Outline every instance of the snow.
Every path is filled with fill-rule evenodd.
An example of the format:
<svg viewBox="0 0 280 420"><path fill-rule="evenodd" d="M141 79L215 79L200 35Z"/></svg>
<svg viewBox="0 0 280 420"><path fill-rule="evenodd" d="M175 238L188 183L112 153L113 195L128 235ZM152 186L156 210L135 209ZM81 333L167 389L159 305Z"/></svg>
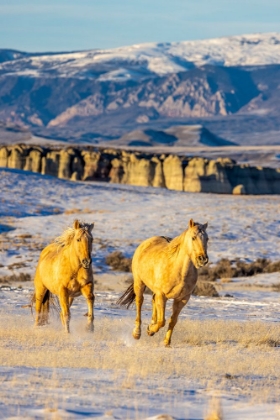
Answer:
<svg viewBox="0 0 280 420"><path fill-rule="evenodd" d="M214 65L221 66L249 66L275 64L280 64L280 32L243 35L202 40L167 43L147 43L105 50L97 49L88 51L64 53L56 53L49 55L34 56L30 54L26 57L12 61L1 63L0 71L9 74L29 75L35 77L43 76L54 77L60 77L95 78L101 81L110 80L120 80L120 76L119 72L124 74L121 80L129 78L137 79L149 74L162 76L171 73L185 71L194 66ZM111 70L105 70L109 66Z"/></svg>
<svg viewBox="0 0 280 420"><path fill-rule="evenodd" d="M20 405L12 407L9 411L2 405L1 413L2 418L17 420L24 418L33 419L81 419L85 418L94 419L137 419L158 420L181 419L202 420L205 414L205 406L211 399L211 392L203 393L201 389L196 389L195 385L188 383L187 378L182 384L176 379L169 378L170 393L165 391L161 378L150 379L137 384L137 388L123 390L121 386L126 374L116 378L113 372L107 371L101 376L99 372L89 371L87 369L79 370L56 369L54 385L45 389L41 382L54 376L53 369L32 369L24 368L0 368L0 375L5 377L5 386L9 386L11 392L9 399L18 399L18 395L22 395L23 389L31 388L28 381L36 382L36 387L32 388L32 393L26 392L26 397L20 399ZM223 407L224 411L229 414L224 418L228 420L235 419L276 420L278 412L275 406L267 404L257 404L253 407L246 405L244 401L232 398L226 401ZM81 376L90 392L88 393L71 388L67 390L67 395L63 395L63 391L58 383L80 383ZM172 406L176 408L176 417L166 417ZM108 401L104 389L114 397L108 410ZM46 405L37 408L33 402L38 400L46 401ZM141 404L138 399L140 394L144 395L141 399ZM225 400L228 395L223 395ZM160 406L157 405L160 398Z"/></svg>
<svg viewBox="0 0 280 420"><path fill-rule="evenodd" d="M100 335L105 321L119 325L117 335L109 338L123 353L137 349L143 357L139 364L148 364L149 353L158 352L158 357L164 361L166 357L180 357L189 359L191 352L200 351L194 347L192 351L176 341L173 349L162 348L162 338L154 340L150 349L147 336L136 343L131 336L134 310L120 309L115 303L125 283L118 284L124 274L113 273L104 262L105 256L116 249L131 257L138 243L152 235L175 236L186 228L190 218L202 223L208 220L209 248L210 261L214 263L222 257L252 261L259 257L266 257L275 260L279 259L280 239L279 196L224 196L212 194L195 194L152 188L146 188L95 182L73 182L29 172L0 168L0 182L1 190L0 214L0 277L25 272L33 275L40 250L72 223L75 218L94 223L94 251L93 262L97 287L95 307L97 330L91 341L81 330L80 321L85 310L85 303L82 297L74 301L71 324L72 332L69 343L79 350L85 345L93 346L92 358L97 357L94 351L108 353L106 341L94 344L95 334ZM179 374L169 376L152 373L137 379L130 377L126 371L104 368L61 367L10 365L6 363L0 366L0 408L1 418L9 419L81 419L85 417L99 419L204 419L208 408L216 394L221 404L225 419L277 419L280 411L279 400L265 402L252 400L242 389L227 386L218 392L214 385L200 383ZM279 273L259 275L248 279L234 279L229 283L217 283L221 298L193 297L181 314L179 322L189 320L201 322L264 322L269 326L280 322L280 306L279 293L272 291L272 286L280 283ZM26 304L33 289L32 282L0 286L0 326L17 322L26 333L34 334L30 312L21 306ZM151 296L145 296L142 322L146 325L150 316ZM98 285L105 279L111 282L111 288L99 290ZM49 331L60 331L60 321L45 328ZM10 342L11 347L22 351L20 344ZM13 264L24 263L21 268L14 269ZM170 312L172 302L168 302L167 311ZM279 359L279 351L271 356ZM251 377L252 383L261 379ZM275 366L275 377L280 367Z"/></svg>

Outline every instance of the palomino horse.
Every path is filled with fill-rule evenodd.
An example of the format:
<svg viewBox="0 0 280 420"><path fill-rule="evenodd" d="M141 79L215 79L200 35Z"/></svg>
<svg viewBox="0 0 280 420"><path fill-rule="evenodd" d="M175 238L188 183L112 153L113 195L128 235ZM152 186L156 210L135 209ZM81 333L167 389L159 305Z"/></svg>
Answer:
<svg viewBox="0 0 280 420"><path fill-rule="evenodd" d="M153 293L153 304L151 324L148 326L147 333L151 336L158 332L165 324L165 313L166 301L173 298L173 311L169 321L168 330L165 336L164 342L165 346L170 346L172 333L177 321L180 312L190 299L191 294L195 287L198 275L197 269L208 263L207 248L208 237L206 232L207 224L202 224L196 223L191 219L189 222L189 227L180 235L172 240L169 238L158 236L152 237L142 242L135 251L132 261L133 283L120 298L117 303L128 308L135 300L136 306L136 314L135 327L133 331L133 337L138 340L141 335L141 309L143 301L143 295L146 285Z"/></svg>
<svg viewBox="0 0 280 420"><path fill-rule="evenodd" d="M38 263L34 279L35 291L33 299L36 303L36 315L35 326L41 325L47 321L49 306L50 294L58 295L61 309L61 319L66 331L69 332L70 308L74 298L82 294L87 299L88 311L87 315L88 321L88 329L93 332L93 321L94 317L93 313L94 297L93 290L94 286L93 277L91 251L92 253L92 234L93 224L82 223L75 219L73 226L65 230L63 234L57 238L42 251Z"/></svg>

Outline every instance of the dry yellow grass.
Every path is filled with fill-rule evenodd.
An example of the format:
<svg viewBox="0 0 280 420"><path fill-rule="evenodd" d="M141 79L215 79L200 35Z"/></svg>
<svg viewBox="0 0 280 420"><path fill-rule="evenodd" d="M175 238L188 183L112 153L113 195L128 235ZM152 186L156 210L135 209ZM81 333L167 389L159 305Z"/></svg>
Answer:
<svg viewBox="0 0 280 420"><path fill-rule="evenodd" d="M66 209L64 212L64 214L68 215L75 214L81 214L98 213L110 213L110 211L105 209L106 210L95 210L87 207L82 209L78 208L74 208Z"/></svg>
<svg viewBox="0 0 280 420"><path fill-rule="evenodd" d="M30 314L14 317L0 311L0 366L11 366L85 368L106 370L111 368L117 373L124 370L127 374L124 388L131 386L137 378L145 378L157 373L163 378L176 377L185 377L203 386L229 390L233 393L241 393L263 401L271 401L276 398L280 387L280 371L279 352L280 332L279 325L260 322L213 321L191 321L183 320L179 323L174 337L173 348L167 349L162 346L164 331L151 338L144 334L140 341L134 341L131 335L133 320L129 318L120 319L96 318L94 335L83 332L86 319L73 317L72 334L68 335L62 331L59 321L37 329L33 327Z"/></svg>

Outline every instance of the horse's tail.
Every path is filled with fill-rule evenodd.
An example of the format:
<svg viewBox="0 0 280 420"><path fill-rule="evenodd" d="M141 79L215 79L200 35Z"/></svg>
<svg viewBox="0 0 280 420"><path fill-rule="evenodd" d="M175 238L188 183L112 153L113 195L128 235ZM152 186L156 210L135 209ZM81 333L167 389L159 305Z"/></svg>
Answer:
<svg viewBox="0 0 280 420"><path fill-rule="evenodd" d="M44 296L42 303L42 308L41 310L43 318L47 319L48 315L50 311L50 306L55 312L59 313L60 311L59 303L57 298L48 290L47 290ZM31 312L33 315L33 311L34 305L36 301L36 296L35 292L31 295L30 299L30 303L28 305L24 305L22 306L23 308L27 307L31 307Z"/></svg>
<svg viewBox="0 0 280 420"><path fill-rule="evenodd" d="M29 303L24 305L21 305L21 308L31 308L31 312L33 312L33 307L36 299L35 298L35 292L30 295Z"/></svg>
<svg viewBox="0 0 280 420"><path fill-rule="evenodd" d="M124 306L126 306L127 309L132 305L135 300L136 295L134 291L134 284L132 283L118 300L116 303L119 305Z"/></svg>
<svg viewBox="0 0 280 420"><path fill-rule="evenodd" d="M49 290L47 290L44 296L42 303L44 305L50 302L52 295ZM36 302L36 296L35 291L31 296L30 300L30 304L28 305L23 306L25 307L33 307L35 302Z"/></svg>

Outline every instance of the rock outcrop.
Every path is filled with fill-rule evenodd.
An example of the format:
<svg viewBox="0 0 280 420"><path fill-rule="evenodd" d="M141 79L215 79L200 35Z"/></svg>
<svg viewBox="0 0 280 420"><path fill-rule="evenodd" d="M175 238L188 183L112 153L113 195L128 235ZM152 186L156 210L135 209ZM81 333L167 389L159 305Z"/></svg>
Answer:
<svg viewBox="0 0 280 420"><path fill-rule="evenodd" d="M0 147L0 166L4 167L31 171L66 179L90 181L97 180L107 182L144 186L162 187L178 191L226 194L280 194L280 169L254 167L247 165L239 165L229 158L221 158L214 160L198 157L192 158L169 154L160 155L112 149L67 147L62 149L58 148L44 147L20 144Z"/></svg>
<svg viewBox="0 0 280 420"><path fill-rule="evenodd" d="M228 178L227 171L230 167L231 169L234 164L233 160L228 159L224 159L210 160L203 158L193 158L185 168L184 185L184 190L191 192L202 192L225 193L231 193L233 188L231 183Z"/></svg>

